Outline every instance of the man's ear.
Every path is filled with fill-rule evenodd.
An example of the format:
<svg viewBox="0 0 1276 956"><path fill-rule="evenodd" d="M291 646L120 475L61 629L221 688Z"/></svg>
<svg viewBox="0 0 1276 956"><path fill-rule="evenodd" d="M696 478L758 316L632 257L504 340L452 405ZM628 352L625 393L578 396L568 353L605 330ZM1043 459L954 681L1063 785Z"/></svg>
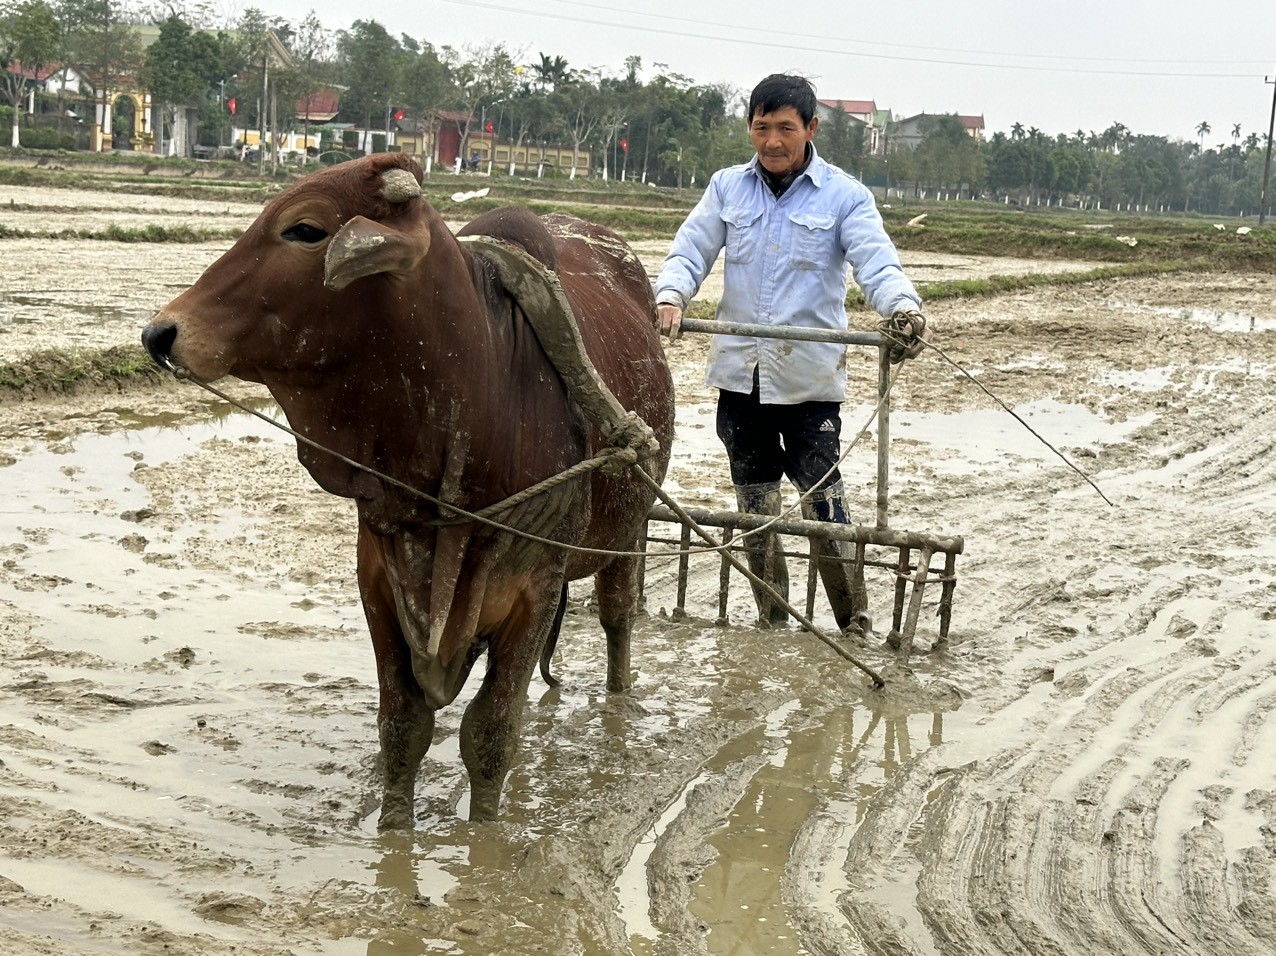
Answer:
<svg viewBox="0 0 1276 956"><path fill-rule="evenodd" d="M815 135L819 124L819 116L813 116L808 126L808 135L812 137Z"/></svg>

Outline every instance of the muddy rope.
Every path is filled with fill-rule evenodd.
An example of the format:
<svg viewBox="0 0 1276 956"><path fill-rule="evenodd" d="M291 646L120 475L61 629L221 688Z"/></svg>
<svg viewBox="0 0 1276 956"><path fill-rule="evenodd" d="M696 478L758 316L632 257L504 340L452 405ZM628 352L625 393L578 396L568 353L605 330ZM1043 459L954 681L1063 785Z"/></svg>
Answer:
<svg viewBox="0 0 1276 956"><path fill-rule="evenodd" d="M211 384L188 375L186 379L233 406L288 434L301 443L381 480L456 516L445 521L426 522L432 524L451 524L472 521L542 544L577 553L616 556L640 556L643 552L623 552L577 546L536 535L494 520L491 516L507 510L559 484L612 464L636 465L638 458L631 448L610 448L594 458L583 461L560 473L476 512L472 512L431 495L377 469L348 457L304 435L287 425L237 400Z"/></svg>
<svg viewBox="0 0 1276 956"><path fill-rule="evenodd" d="M1089 484L1109 506L1116 507L1115 503L1108 498L1092 478L1062 452L1047 440L1008 405L985 385L937 346L925 339L918 339L926 348L934 352L945 362L980 389L1017 421L1061 460L1073 471ZM890 329L883 325L882 334L888 337L893 337Z"/></svg>
<svg viewBox="0 0 1276 956"><path fill-rule="evenodd" d="M536 543L573 553L621 557L644 557L670 560L686 555L726 553L744 539L763 533L798 507L801 501L759 527L740 533L731 544L711 542L712 546L665 551L655 554L645 551L625 551L584 547L546 538L501 522L494 517L563 483L602 468L640 465L638 454L630 447L605 448L597 457L585 460L504 499L474 512L443 500L363 463L348 457L300 433L286 424L243 403L222 390L187 373L179 377L196 385L238 409L289 435L301 443L349 465L455 516L426 523L436 525L463 523L473 521ZM870 417L839 459L838 465L844 460L875 419L887 395L883 395ZM677 513L673 500L661 500Z"/></svg>
<svg viewBox="0 0 1276 956"><path fill-rule="evenodd" d="M298 441L382 480L393 486L456 514L463 520L472 520L541 544L573 552L617 556L650 556L645 552L587 548L547 539L495 521L488 515L502 512L554 485L613 463L628 464L670 510L712 546L695 550L699 553L720 552L727 561L753 583L765 588L775 602L825 645L871 678L876 689L886 686L881 676L828 636L808 618L794 607L766 581L756 575L729 550L726 544L718 545L708 531L695 522L642 466L633 448L612 448L557 475L478 512L470 512L450 504L310 439L283 423L242 403L216 387L188 374L186 380L191 381L220 399L290 435ZM678 556L680 551L658 556L669 559Z"/></svg>

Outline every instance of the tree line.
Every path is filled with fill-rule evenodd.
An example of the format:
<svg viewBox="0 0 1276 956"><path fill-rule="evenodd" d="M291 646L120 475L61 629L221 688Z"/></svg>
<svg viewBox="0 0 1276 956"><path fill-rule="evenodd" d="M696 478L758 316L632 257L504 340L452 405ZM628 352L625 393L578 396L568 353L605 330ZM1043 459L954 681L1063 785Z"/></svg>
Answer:
<svg viewBox="0 0 1276 956"><path fill-rule="evenodd" d="M24 71L74 64L92 85L110 93L130 76L159 103L161 137L172 126L177 108L197 108L199 144L227 144L230 127L308 132L295 106L324 89L340 89L342 118L368 130L418 129L436 109L460 116L462 150L468 137L483 133L520 147L546 143L591 150L594 175L682 187L703 184L714 170L749 157L741 91L722 83L706 84L630 55L615 69L573 67L561 56L517 50L497 41L454 47L393 32L374 18L355 20L348 29L330 30L312 13L296 24L249 7L233 22L216 24L208 2L186 8L115 0L23 0L0 17L0 66L21 63ZM927 116L919 145L898 143L888 125L880 152L868 153L864 126L837 110L823 122L816 141L823 157L890 194L989 199L1020 204L1201 212L1216 215L1245 215L1258 211L1267 137L1232 126L1230 141L1206 146L1210 124L1201 122L1194 142L1134 133L1118 121L1100 133L1081 131L1051 136L1018 123L984 141L973 139L956 116ZM6 68L4 98L12 107L15 146L24 84ZM291 63L285 70L271 65L271 35L289 51ZM144 47L138 29L156 24L159 36Z"/></svg>

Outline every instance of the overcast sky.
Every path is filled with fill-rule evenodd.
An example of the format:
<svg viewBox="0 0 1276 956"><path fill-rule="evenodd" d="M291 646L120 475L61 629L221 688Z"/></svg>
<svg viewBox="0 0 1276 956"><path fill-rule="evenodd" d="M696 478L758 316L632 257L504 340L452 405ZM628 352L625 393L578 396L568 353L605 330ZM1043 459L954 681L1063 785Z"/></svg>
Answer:
<svg viewBox="0 0 1276 956"><path fill-rule="evenodd" d="M254 0L265 13L297 21L313 9L329 29L347 29L355 19L377 19L395 36L405 33L440 47L500 41L531 63L542 53L563 56L572 68L596 66L620 73L627 55L641 56L648 79L659 63L700 83L727 83L743 92L770 72L800 72L812 79L821 99L868 99L900 116L947 112L984 115L989 135L1019 122L1049 134L1102 130L1119 121L1132 131L1195 141L1202 120L1211 126L1204 145L1230 144L1233 126L1241 123L1242 135L1267 132L1274 87L1263 79L1276 79L1276 0L1072 0L1066 4L1020 0L899 0L869 4L846 0L805 0L791 4L743 0L424 0L378 4L341 0Z"/></svg>

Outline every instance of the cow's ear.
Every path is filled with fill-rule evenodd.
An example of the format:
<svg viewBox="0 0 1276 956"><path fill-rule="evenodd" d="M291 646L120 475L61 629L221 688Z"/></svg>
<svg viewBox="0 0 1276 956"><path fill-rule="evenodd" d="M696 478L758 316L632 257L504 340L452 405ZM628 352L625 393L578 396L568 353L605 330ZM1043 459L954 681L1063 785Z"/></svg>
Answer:
<svg viewBox="0 0 1276 956"><path fill-rule="evenodd" d="M396 220L396 228L357 215L344 224L330 242L325 257L325 286L338 292L357 279L376 274L405 274L412 271L429 250L431 240L428 219L422 215Z"/></svg>

